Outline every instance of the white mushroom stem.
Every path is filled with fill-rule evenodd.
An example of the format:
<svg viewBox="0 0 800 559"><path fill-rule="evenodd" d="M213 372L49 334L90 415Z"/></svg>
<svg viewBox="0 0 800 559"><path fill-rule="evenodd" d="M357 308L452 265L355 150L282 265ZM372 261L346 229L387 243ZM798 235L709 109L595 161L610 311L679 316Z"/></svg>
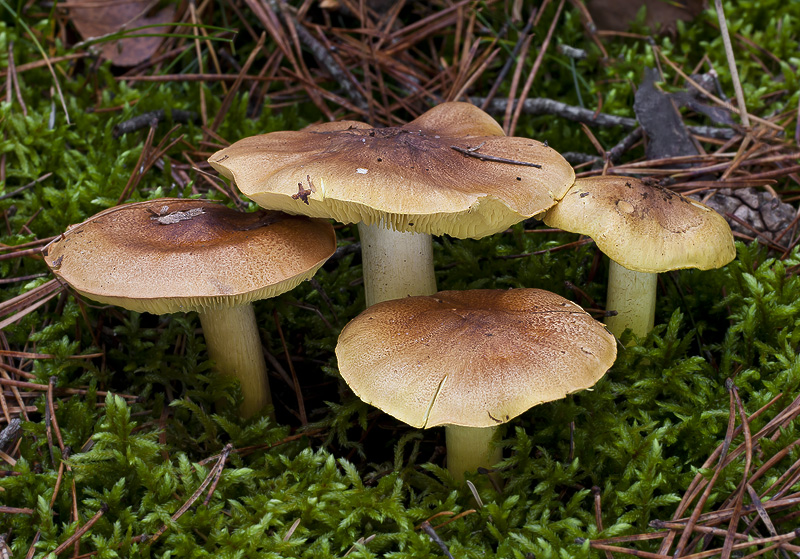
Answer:
<svg viewBox="0 0 800 559"><path fill-rule="evenodd" d="M645 337L654 326L657 280L657 274L632 271L611 260L610 265L606 309L617 311L616 316L606 317L605 323L613 335L619 338L626 328L630 328L637 337Z"/></svg>
<svg viewBox="0 0 800 559"><path fill-rule="evenodd" d="M358 226L361 244L366 301L367 306L388 300L404 298L408 296L431 295L437 291L434 271L432 242L431 235L427 234L395 231L387 228L381 223L369 225L359 222Z"/></svg>
<svg viewBox="0 0 800 559"><path fill-rule="evenodd" d="M232 307L207 310L198 313L203 330L209 355L215 363L220 373L233 376L240 382L244 400L239 411L243 417L251 417L272 402L268 381L266 364L264 358L253 307L250 303Z"/></svg>
<svg viewBox="0 0 800 559"><path fill-rule="evenodd" d="M475 471L480 467L489 469L502 460L502 449L492 443L499 427L468 427L452 425L445 425L448 470L457 482L463 481L465 472Z"/></svg>

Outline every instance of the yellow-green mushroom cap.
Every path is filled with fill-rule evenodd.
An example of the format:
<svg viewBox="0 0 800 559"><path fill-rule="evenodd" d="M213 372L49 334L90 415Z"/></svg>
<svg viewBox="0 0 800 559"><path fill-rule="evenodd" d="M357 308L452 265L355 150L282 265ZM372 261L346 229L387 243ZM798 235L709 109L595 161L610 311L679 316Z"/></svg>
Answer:
<svg viewBox="0 0 800 559"><path fill-rule="evenodd" d="M545 213L543 219L550 226L591 237L607 256L625 268L639 272L656 273L685 268L713 269L723 266L735 258L735 247L730 227L723 217L704 204L657 186L647 186L636 178L608 175L578 179L559 203Z"/></svg>
<svg viewBox="0 0 800 559"><path fill-rule="evenodd" d="M387 227L400 231L479 238L503 230L512 224L544 211L562 197L574 180L573 169L556 151L533 139L504 136L501 128L492 117L471 104L454 102L439 105L404 126L374 129L363 123L348 121L313 126L300 131L277 132L243 139L211 156L208 162L223 175L234 181L241 191L263 207L316 217L329 217L343 223L385 223ZM518 163L499 162L498 158Z"/></svg>
<svg viewBox="0 0 800 559"><path fill-rule="evenodd" d="M44 253L46 262L56 276L90 299L140 312L159 314L187 311L200 311L245 304L286 292L312 276L333 253L336 247L335 232L328 222L274 212L241 213L209 200L160 199L110 208L71 228L48 245Z"/></svg>
<svg viewBox="0 0 800 559"><path fill-rule="evenodd" d="M538 404L559 399L570 393L590 387L600 379L615 361L616 340L603 326L577 305L555 294L537 289L444 291L431 296L410 297L382 302L371 306L345 326L339 338L336 350L340 374L362 400L415 427L426 428L442 425L457 425L471 427L492 427L509 420Z"/></svg>

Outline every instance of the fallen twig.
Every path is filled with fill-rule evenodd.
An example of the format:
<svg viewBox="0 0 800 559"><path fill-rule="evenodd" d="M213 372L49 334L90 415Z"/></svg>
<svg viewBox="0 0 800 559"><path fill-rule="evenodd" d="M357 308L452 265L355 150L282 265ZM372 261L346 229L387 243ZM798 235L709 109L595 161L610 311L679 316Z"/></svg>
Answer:
<svg viewBox="0 0 800 559"><path fill-rule="evenodd" d="M456 146L449 146L454 150L467 156L475 158L484 161L490 161L537 168L542 168L541 164L521 161L495 156L477 152L476 148L471 148L469 149Z"/></svg>
<svg viewBox="0 0 800 559"><path fill-rule="evenodd" d="M168 116L175 122L184 123L195 122L199 122L199 115L193 111L174 109L170 111L163 109L160 109L144 113L118 124L114 126L113 135L115 138L138 130L152 125L154 121L157 123L166 120Z"/></svg>
<svg viewBox="0 0 800 559"><path fill-rule="evenodd" d="M60 554L74 543L79 541L82 536L97 522L103 514L108 511L108 505L104 503L93 517L82 526L71 536L55 549L51 552L56 555Z"/></svg>

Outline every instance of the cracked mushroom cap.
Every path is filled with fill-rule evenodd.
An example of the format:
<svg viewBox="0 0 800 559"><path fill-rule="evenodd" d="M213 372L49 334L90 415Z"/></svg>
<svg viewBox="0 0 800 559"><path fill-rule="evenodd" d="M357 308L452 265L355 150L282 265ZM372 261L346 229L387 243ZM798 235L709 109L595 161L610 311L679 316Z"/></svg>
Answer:
<svg viewBox="0 0 800 559"><path fill-rule="evenodd" d="M75 226L49 244L44 251L46 262L56 276L90 299L140 312L162 314L233 306L279 295L311 277L336 249L335 233L330 223L271 211L244 213L235 211L220 204L202 200L161 199L123 205L108 209Z"/></svg>
<svg viewBox="0 0 800 559"><path fill-rule="evenodd" d="M371 306L344 327L335 350L341 375L360 399L419 429L448 424L486 428L506 422L534 406L592 386L603 376L616 357L616 338L579 306L555 294L537 289L443 291L431 296L419 296L387 301Z"/></svg>
<svg viewBox="0 0 800 559"><path fill-rule="evenodd" d="M561 201L544 214L544 222L550 226L592 237L602 252L621 266L639 272L657 273L684 268L697 268L704 270L721 267L735 258L735 247L730 227L723 217L707 206L658 186L647 186L636 178L609 175L578 179Z"/></svg>
<svg viewBox="0 0 800 559"><path fill-rule="evenodd" d="M300 131L277 132L243 139L211 156L208 161L221 174L233 180L241 191L263 207L316 217L329 217L343 223L363 222L369 225L382 221L394 230L477 238L501 231L516 222L544 211L562 197L574 180L573 169L556 151L535 140L518 137L506 137L494 118L469 103L452 102L439 105L404 126L377 129L356 121L335 122L312 126Z"/></svg>

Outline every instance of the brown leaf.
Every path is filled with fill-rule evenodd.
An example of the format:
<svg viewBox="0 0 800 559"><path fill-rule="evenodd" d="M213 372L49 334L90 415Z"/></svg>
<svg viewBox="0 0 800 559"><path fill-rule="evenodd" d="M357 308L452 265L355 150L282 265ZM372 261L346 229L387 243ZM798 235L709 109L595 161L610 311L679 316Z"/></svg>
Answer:
<svg viewBox="0 0 800 559"><path fill-rule="evenodd" d="M687 0L671 2L663 0L640 0L625 2L620 2L616 0L587 0L586 5L598 29L621 31L626 31L629 27L631 22L635 20L639 10L642 6L646 7L645 24L652 29L658 28L661 32L674 33L677 20L690 21L703 10L707 0Z"/></svg>
<svg viewBox="0 0 800 559"><path fill-rule="evenodd" d="M81 36L85 39L100 37L123 30L150 25L164 25L174 22L175 6L168 6L149 18L148 13L155 3L147 0L72 0L68 3L61 5L68 7L71 19ZM132 37L119 40L113 40L99 44L102 56L118 66L134 66L150 58L162 43L164 37ZM147 28L136 33L167 33L169 26Z"/></svg>

